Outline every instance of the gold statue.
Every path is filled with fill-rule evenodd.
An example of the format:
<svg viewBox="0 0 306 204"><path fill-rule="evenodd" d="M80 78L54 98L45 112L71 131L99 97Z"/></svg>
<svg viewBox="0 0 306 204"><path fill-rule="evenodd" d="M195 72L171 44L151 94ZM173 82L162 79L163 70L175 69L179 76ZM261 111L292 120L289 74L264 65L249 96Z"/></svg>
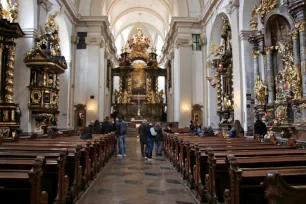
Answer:
<svg viewBox="0 0 306 204"><path fill-rule="evenodd" d="M163 104L164 102L164 98L163 97L164 93L162 89L159 93L158 91L158 97L159 103Z"/></svg>
<svg viewBox="0 0 306 204"><path fill-rule="evenodd" d="M58 31L58 27L55 23L55 21L54 21L56 16L58 15L56 14L52 14L54 15L50 15L48 18L47 22L45 24L45 31L47 34L51 34L55 32L56 31Z"/></svg>
<svg viewBox="0 0 306 204"><path fill-rule="evenodd" d="M256 31L258 27L257 16L257 11L256 13L257 7L255 4L254 9L252 12L252 19L250 21L250 25L252 28L252 29Z"/></svg>
<svg viewBox="0 0 306 204"><path fill-rule="evenodd" d="M260 4L258 8L256 6L256 13L260 16L261 20L262 24L267 13L271 12L272 10L278 6L278 0L260 0Z"/></svg>
<svg viewBox="0 0 306 204"><path fill-rule="evenodd" d="M137 34L134 35L128 42L130 49L132 50L130 56L131 59L142 58L146 60L150 59L149 58L149 53L148 55L147 50L149 47L150 43L150 39L146 37L143 36L141 28L137 28Z"/></svg>
<svg viewBox="0 0 306 204"><path fill-rule="evenodd" d="M124 104L128 104L130 102L129 97L128 91L126 89L123 93L122 102Z"/></svg>
<svg viewBox="0 0 306 204"><path fill-rule="evenodd" d="M255 83L254 91L255 93L255 97L258 101L261 104L265 104L266 102L266 97L268 94L268 89L267 87L263 82L259 75L257 75Z"/></svg>

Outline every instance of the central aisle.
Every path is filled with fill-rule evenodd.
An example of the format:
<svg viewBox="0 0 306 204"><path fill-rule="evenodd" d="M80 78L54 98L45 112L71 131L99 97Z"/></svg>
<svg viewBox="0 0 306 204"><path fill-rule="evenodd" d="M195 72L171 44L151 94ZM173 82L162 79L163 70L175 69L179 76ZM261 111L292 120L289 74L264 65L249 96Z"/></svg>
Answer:
<svg viewBox="0 0 306 204"><path fill-rule="evenodd" d="M139 141L137 138L127 138L127 157L123 158L113 157L94 184L89 190L82 204L154 204L191 204L196 203L185 187L181 182L175 171L173 170L163 156L153 157L153 161L148 161L142 158L141 155ZM155 150L152 154L155 155Z"/></svg>

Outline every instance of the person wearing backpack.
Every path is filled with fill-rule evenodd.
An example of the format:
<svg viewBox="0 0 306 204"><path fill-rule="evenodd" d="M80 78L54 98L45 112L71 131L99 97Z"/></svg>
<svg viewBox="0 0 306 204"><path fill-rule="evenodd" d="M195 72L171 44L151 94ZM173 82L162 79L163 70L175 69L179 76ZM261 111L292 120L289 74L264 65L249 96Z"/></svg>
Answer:
<svg viewBox="0 0 306 204"><path fill-rule="evenodd" d="M120 119L116 124L116 133L117 141L118 151L119 149L117 156L119 157L126 156L126 146L125 139L127 131L127 127L125 123ZM117 122L117 119L116 120Z"/></svg>
<svg viewBox="0 0 306 204"><path fill-rule="evenodd" d="M148 160L151 160L152 158L152 153L154 145L155 138L157 134L155 131L154 127L155 125L151 123L148 125L147 126L147 147L146 156Z"/></svg>

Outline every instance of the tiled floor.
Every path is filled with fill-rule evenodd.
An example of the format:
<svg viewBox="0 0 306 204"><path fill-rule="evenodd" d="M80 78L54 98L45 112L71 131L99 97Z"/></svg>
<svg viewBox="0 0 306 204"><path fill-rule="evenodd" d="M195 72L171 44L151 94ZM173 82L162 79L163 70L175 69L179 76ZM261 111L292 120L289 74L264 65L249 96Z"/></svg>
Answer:
<svg viewBox="0 0 306 204"><path fill-rule="evenodd" d="M163 156L154 157L153 161L146 161L141 156L139 141L134 137L132 137L127 140L127 158L120 158L114 157L109 163L95 183L88 192L84 200L83 204L162 204L191 204L195 203L193 198L189 193L186 188L181 182L177 175L170 166Z"/></svg>

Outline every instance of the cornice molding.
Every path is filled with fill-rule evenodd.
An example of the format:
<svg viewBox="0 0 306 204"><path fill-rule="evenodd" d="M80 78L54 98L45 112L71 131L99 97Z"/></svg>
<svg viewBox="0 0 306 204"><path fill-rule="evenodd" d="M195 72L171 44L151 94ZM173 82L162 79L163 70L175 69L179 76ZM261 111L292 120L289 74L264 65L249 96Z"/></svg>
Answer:
<svg viewBox="0 0 306 204"><path fill-rule="evenodd" d="M96 30L94 34L90 32L88 32L88 37L93 36L98 38L99 37L103 38L103 42L99 40L100 44L100 47L103 48L108 49L110 54L115 56L117 51L115 44L114 38L109 27L109 21L107 16L82 16L78 19L77 26L80 27L89 27L96 28L93 30ZM90 42L94 39L88 38L88 43L93 44L91 43L97 44L99 42Z"/></svg>
<svg viewBox="0 0 306 204"><path fill-rule="evenodd" d="M50 11L53 4L48 0L37 0L38 5L41 5L43 9L47 12L49 12Z"/></svg>
<svg viewBox="0 0 306 204"><path fill-rule="evenodd" d="M31 28L33 29L29 28L24 28L26 29L22 29L22 30L25 34L24 38L36 38L38 36L38 32L37 29Z"/></svg>
<svg viewBox="0 0 306 204"><path fill-rule="evenodd" d="M192 45L192 39L186 38L177 38L175 41L175 46L176 48L183 47L191 47Z"/></svg>
<svg viewBox="0 0 306 204"><path fill-rule="evenodd" d="M241 30L239 33L239 37L241 41L246 40L248 40L250 36L253 32L254 31L248 30Z"/></svg>

